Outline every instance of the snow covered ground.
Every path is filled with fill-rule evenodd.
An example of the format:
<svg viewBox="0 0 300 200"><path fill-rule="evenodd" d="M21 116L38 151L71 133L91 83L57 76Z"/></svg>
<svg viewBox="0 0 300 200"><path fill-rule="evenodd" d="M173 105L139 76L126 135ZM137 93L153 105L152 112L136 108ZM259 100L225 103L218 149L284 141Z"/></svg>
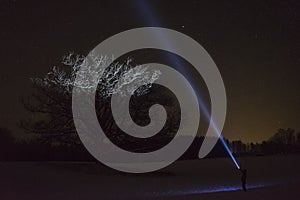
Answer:
<svg viewBox="0 0 300 200"><path fill-rule="evenodd" d="M0 200L31 199L70 199L74 200L79 199L127 199L131 200L136 199L256 199L299 199L300 195L300 155L288 156L248 157L239 159L240 164L248 169L248 186L249 190L246 192L241 191L240 180L240 172L235 169L234 166L229 158L206 159L189 161L179 161L166 168L156 172L152 173L136 175L121 173L100 165L94 163L84 162L0 162Z"/></svg>

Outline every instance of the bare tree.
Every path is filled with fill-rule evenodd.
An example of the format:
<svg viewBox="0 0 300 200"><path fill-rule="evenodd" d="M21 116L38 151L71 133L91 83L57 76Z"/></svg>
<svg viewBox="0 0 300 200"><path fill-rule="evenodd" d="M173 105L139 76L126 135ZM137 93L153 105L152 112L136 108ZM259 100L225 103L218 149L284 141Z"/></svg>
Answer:
<svg viewBox="0 0 300 200"><path fill-rule="evenodd" d="M39 140L43 142L52 144L54 143L71 145L80 143L73 121L72 110L72 90L74 86L82 88L83 92L95 92L94 82L98 83L96 94L97 107L95 108L102 118L102 128L108 130L109 136L113 138L116 134L115 126L111 118L109 106L100 106L103 105L108 105L111 95L115 93L125 93L122 95L132 95L134 94L141 95L146 93L160 74L158 70L147 71L145 67L131 65L132 60L127 59L122 63L114 62L113 57L101 56L91 54L88 59L81 55L71 53L63 58L62 66L58 67L53 67L49 73L43 78L31 78L34 92L31 96L22 98L22 102L27 110L33 113L33 117L29 119L20 121L20 126L29 133L33 133L37 135ZM134 87L133 81L141 83L145 83L143 87L137 88ZM85 70L78 74L79 68L84 66ZM112 63L109 68L103 69L108 63ZM86 79L87 72L89 79ZM144 104L139 103L140 106Z"/></svg>

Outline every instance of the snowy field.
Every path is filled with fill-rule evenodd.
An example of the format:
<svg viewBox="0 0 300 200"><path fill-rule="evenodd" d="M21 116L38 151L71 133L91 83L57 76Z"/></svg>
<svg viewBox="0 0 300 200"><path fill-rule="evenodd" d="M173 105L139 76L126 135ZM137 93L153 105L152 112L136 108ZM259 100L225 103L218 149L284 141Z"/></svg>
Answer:
<svg viewBox="0 0 300 200"><path fill-rule="evenodd" d="M66 200L70 199L74 200L85 199L115 199L126 199L130 200L139 199L251 199L300 199L300 155L294 156L279 156L257 157L240 158L239 163L248 169L248 186L249 190L246 192L241 191L240 180L240 173L234 167L230 159L226 158L206 159L190 161L179 161L164 169L157 172L138 175L134 175L117 172L106 167L87 162L0 162L0 200L9 200L22 199L26 200L43 199L61 199Z"/></svg>

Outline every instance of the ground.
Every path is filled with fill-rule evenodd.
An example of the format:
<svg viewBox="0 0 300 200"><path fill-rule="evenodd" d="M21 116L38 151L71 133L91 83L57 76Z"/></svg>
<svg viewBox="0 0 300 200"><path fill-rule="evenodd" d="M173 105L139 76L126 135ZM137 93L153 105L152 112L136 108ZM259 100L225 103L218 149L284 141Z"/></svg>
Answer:
<svg viewBox="0 0 300 200"><path fill-rule="evenodd" d="M253 199L257 200L262 199L299 199L300 193L300 155L286 156L280 155L278 156L246 157L239 159L240 164L248 169L248 180L247 185L249 190L246 192L241 191L240 172L235 169L230 159L226 158L207 159L188 161L179 161L166 168L156 172L147 174L135 175L117 172L99 164L88 162L0 162L0 199L9 200L22 199L26 200L43 199L63 199L65 200L70 199L74 200L85 199L127 199L131 200L136 199L234 199Z"/></svg>

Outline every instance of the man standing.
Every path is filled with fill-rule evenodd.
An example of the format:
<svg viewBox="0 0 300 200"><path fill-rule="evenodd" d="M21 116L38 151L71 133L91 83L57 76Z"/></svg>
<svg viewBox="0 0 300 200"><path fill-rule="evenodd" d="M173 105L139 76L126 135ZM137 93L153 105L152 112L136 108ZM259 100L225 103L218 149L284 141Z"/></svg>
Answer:
<svg viewBox="0 0 300 200"><path fill-rule="evenodd" d="M245 192L246 192L247 188L246 187L247 173L247 169L240 169L240 170L242 174L241 180L242 184L242 187Z"/></svg>

